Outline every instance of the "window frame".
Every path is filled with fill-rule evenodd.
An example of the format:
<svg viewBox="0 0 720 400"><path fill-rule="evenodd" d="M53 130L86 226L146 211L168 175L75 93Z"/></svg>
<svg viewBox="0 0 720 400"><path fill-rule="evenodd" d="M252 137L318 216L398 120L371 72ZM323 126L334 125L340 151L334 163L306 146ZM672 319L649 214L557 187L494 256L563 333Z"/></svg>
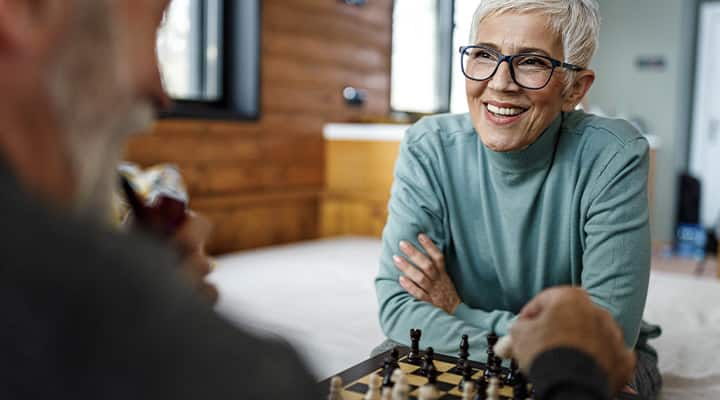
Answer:
<svg viewBox="0 0 720 400"><path fill-rule="evenodd" d="M159 119L197 119L257 121L260 117L261 42L262 10L261 0L225 0L222 2L221 58L220 84L221 92L220 98L216 100L195 100L173 99L173 105L168 109L159 112ZM200 0L202 12L200 29L205 30L205 13L207 2ZM201 57L205 58L204 32L201 41ZM205 73L201 68L200 74L204 86L206 80Z"/></svg>

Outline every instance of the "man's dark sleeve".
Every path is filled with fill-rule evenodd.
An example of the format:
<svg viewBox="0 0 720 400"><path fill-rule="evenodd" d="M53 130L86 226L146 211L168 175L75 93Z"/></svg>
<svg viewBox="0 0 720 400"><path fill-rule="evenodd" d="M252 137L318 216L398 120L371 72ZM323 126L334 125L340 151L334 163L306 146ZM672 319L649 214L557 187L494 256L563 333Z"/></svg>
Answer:
<svg viewBox="0 0 720 400"><path fill-rule="evenodd" d="M294 350L284 342L256 337L231 324L195 295L189 284L177 269L179 261L176 255L147 239L116 234L72 221L55 221L51 215L35 215L21 210L10 213L5 209L0 212L15 230L1 234L0 250L6 256L0 267L0 359L3 377L0 387L0 398L149 399L318 399L317 385Z"/></svg>
<svg viewBox="0 0 720 400"><path fill-rule="evenodd" d="M540 354L531 365L529 378L534 387L536 400L603 400L610 399L609 385L607 376L591 357L584 353L574 349L566 348L556 348Z"/></svg>

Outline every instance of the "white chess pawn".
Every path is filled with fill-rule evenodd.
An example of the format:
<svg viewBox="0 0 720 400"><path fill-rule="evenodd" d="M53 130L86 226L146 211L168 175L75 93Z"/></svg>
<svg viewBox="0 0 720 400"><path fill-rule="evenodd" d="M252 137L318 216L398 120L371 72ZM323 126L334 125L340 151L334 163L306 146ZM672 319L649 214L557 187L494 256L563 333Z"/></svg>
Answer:
<svg viewBox="0 0 720 400"><path fill-rule="evenodd" d="M338 376L334 376L331 380L330 384L330 388L328 396L328 400L343 400L342 392L343 386L342 379Z"/></svg>
<svg viewBox="0 0 720 400"><path fill-rule="evenodd" d="M369 376L369 382L368 389L364 398L364 400L381 400L381 392L382 378L378 375L374 373Z"/></svg>
<svg viewBox="0 0 720 400"><path fill-rule="evenodd" d="M472 381L468 381L463 383L463 385L462 400L471 400L474 398L475 392L475 385Z"/></svg>
<svg viewBox="0 0 720 400"><path fill-rule="evenodd" d="M400 376L405 376L405 374L400 368L396 368L393 372L391 378L394 383L397 383Z"/></svg>
<svg viewBox="0 0 720 400"><path fill-rule="evenodd" d="M408 400L409 394L409 386L407 383L407 375L399 369L395 369L393 378L395 383L392 390L392 400Z"/></svg>
<svg viewBox="0 0 720 400"><path fill-rule="evenodd" d="M500 396L499 392L500 382L498 378L496 377L492 377L489 382L489 385L486 392L487 396L487 400L500 400Z"/></svg>
<svg viewBox="0 0 720 400"><path fill-rule="evenodd" d="M426 384L419 388L418 400L438 400L439 394L437 390L434 385Z"/></svg>
<svg viewBox="0 0 720 400"><path fill-rule="evenodd" d="M512 338L509 334L500 338L497 342L493 348L495 354L503 359L510 359L513 357L512 350Z"/></svg>

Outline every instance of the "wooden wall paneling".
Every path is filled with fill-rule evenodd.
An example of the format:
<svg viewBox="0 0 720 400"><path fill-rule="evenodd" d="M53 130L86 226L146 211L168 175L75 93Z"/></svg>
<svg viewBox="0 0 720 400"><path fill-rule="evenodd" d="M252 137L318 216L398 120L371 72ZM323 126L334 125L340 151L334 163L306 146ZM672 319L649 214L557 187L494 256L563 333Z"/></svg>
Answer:
<svg viewBox="0 0 720 400"><path fill-rule="evenodd" d="M314 238L319 236L319 203L325 184L325 156L322 130L324 123L348 121L388 114L389 106L392 0L375 0L362 7L350 6L338 1L316 0L263 0L261 95L261 118L257 121L163 120L154 125L151 134L132 137L125 157L144 166L164 162L178 164L187 182L193 208L209 216L215 222L215 232L209 246L214 254L261 246ZM342 89L349 85L368 91L367 102L363 107L348 107L342 100Z"/></svg>

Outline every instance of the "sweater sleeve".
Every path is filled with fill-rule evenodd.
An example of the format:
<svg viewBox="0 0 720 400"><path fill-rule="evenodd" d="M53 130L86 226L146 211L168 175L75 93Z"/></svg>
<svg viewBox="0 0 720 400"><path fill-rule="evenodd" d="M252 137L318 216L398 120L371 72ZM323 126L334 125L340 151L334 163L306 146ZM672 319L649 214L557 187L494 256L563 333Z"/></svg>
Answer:
<svg viewBox="0 0 720 400"><path fill-rule="evenodd" d="M633 347L637 340L649 282L650 254L650 240L648 218L647 182L648 176L648 144L642 137L627 143L614 154L599 176L593 189L583 228L585 237L583 258L582 285L588 292L595 303L611 312L622 329L627 347Z"/></svg>
<svg viewBox="0 0 720 400"><path fill-rule="evenodd" d="M530 382L534 385L535 397L539 400L605 400L610 398L608 378L606 374L595 362L591 357L577 350L570 348L554 348L537 356L530 367L529 376Z"/></svg>
<svg viewBox="0 0 720 400"><path fill-rule="evenodd" d="M413 328L423 329L423 344L433 346L436 351L443 353L452 353L457 351L458 342L461 334L469 334L470 343L479 346L485 343L486 329L481 321L469 322L455 315L451 315L429 303L417 300L403 289L399 283L400 272L396 268L392 260L393 255L403 254L399 249L399 242L403 239L414 244L416 248L422 249L417 240L418 233L426 233L443 252L447 247L448 241L446 233L446 214L440 185L436 175L430 166L427 157L408 140L409 132L402 144L396 164L389 208L388 220L383 232L381 257L379 271L375 281L376 291L379 304L379 318L381 327L388 338L400 343L409 344L409 330ZM482 347L471 348L471 352L479 352Z"/></svg>

